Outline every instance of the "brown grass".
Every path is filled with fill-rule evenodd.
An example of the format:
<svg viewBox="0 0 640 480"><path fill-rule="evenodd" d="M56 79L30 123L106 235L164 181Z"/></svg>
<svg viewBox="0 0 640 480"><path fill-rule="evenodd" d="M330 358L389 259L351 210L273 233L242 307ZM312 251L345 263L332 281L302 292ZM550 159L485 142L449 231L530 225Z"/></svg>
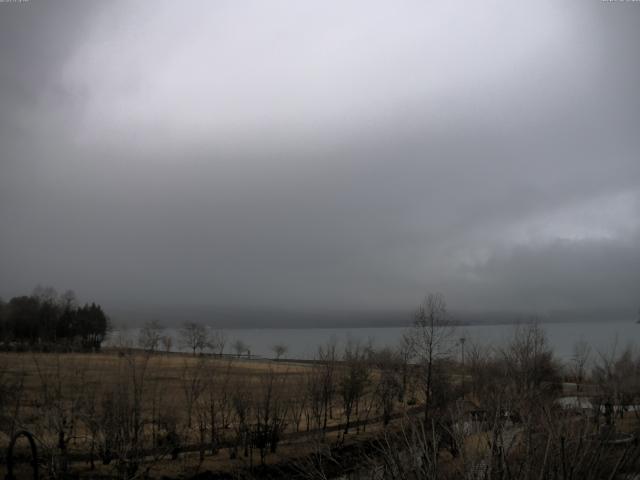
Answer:
<svg viewBox="0 0 640 480"><path fill-rule="evenodd" d="M152 408L158 408L173 416L184 426L186 419L185 379L200 369L204 378L218 383L227 382L227 391L254 400L258 399L268 375L277 374L281 397L295 402L303 390L303 385L314 364L279 361L238 359L229 357L193 356L186 354L159 354L149 355L138 351L120 352L113 350L94 354L0 353L0 382L22 384L21 407L18 428L34 432L49 446L56 445L55 429L44 426L42 404L47 392L55 391L68 403L92 394L96 396L96 408L98 413L102 407L100 402L101 394L112 389L123 382L123 378L138 375L144 376L143 415L150 416ZM173 476L195 468L228 471L236 466L246 466L247 460L241 456L232 463L228 450L223 448L216 456L207 455L203 464L199 464L198 453L185 453L179 462L164 460L154 463L154 470ZM267 463L280 462L305 452L310 448L309 438L299 438L282 444L277 454L268 455ZM88 451L87 432L81 421L77 423L73 439L68 444L69 453L84 454ZM5 428L10 410L6 408L3 413L5 420L0 427L0 447L4 448L8 444L10 432ZM185 445L198 443L197 428L182 432ZM341 424L344 420L339 407L333 406L334 415L327 425L332 426ZM89 469L86 462L75 463L74 471ZM97 472L110 470L96 462ZM340 436L340 432L328 433L327 439ZM224 434L233 436L233 428L229 428ZM286 431L292 432L294 426L290 423ZM377 427L371 426L367 431L374 432ZM301 431L307 426L303 418ZM259 461L256 453L254 464Z"/></svg>

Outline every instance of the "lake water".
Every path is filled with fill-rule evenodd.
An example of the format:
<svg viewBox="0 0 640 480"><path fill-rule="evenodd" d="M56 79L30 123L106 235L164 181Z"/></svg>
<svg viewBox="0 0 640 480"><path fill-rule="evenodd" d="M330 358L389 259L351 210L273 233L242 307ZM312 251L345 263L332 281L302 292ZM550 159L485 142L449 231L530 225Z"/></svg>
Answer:
<svg viewBox="0 0 640 480"><path fill-rule="evenodd" d="M366 342L370 341L376 346L396 346L407 329L398 327L385 328L317 328L295 329L288 328L242 329L224 329L227 339L226 353L233 353L232 344L237 340L241 340L250 347L251 354L271 358L273 354L271 349L274 344L285 344L288 349L286 357L300 359L312 359L316 353L319 346L335 339L340 347L350 339ZM608 352L615 347L619 351L629 345L640 345L640 325L633 322L587 322L577 323L555 323L541 324L557 357L564 360L571 358L574 345L581 340L587 342L596 356L598 352ZM456 327L451 339L455 340L464 337L468 345L473 342L485 346L499 347L504 345L513 337L516 325L474 325ZM109 343L115 343L120 336L134 342L137 337L138 329L130 329L115 333ZM180 350L177 329L166 329L164 334L173 336L174 349Z"/></svg>

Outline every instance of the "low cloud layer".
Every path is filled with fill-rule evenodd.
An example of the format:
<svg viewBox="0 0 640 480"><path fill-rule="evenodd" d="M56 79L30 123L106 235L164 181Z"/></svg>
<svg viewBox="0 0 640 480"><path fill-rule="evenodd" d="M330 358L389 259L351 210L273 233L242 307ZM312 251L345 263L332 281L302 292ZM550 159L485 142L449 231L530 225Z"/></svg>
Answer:
<svg viewBox="0 0 640 480"><path fill-rule="evenodd" d="M465 310L636 309L640 301L640 107L639 6L631 2L484 2L480 4L341 2L314 5L296 2L154 2L32 2L0 5L0 295L6 297L30 290L37 283L75 289L81 297L115 306L207 305L307 309L399 309L413 307L427 291L443 291L452 307Z"/></svg>

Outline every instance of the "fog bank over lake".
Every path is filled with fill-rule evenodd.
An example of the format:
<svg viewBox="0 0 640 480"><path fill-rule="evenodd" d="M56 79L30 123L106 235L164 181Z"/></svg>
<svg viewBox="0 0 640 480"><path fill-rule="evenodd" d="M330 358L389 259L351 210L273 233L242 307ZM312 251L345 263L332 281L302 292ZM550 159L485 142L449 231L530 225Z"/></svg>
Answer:
<svg viewBox="0 0 640 480"><path fill-rule="evenodd" d="M185 321L200 323L222 329L251 329L274 328L300 329L319 328L405 327L412 324L418 302L405 308L368 309L364 308L342 309L329 307L325 308L305 309L286 308L191 305L141 306L132 305L128 307L107 306L110 317L116 327L125 325L130 328L139 327L150 321L157 321L165 327L178 327ZM543 323L574 322L609 322L630 321L637 318L637 311L633 305L614 308L573 308L540 310L523 308L510 310L460 310L448 302L448 317L451 322L460 325L502 325L535 321Z"/></svg>

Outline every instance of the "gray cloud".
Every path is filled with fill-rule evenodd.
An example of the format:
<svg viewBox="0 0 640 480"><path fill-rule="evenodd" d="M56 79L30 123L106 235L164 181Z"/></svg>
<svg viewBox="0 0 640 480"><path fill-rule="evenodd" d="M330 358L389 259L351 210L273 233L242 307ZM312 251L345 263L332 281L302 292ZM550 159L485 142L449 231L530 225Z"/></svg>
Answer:
<svg viewBox="0 0 640 480"><path fill-rule="evenodd" d="M640 208L639 109L640 60L635 51L640 36L640 7L630 3L539 2L535 4L487 2L475 5L410 2L394 5L372 2L330 4L205 2L139 4L84 2L31 3L3 4L0 19L0 145L0 295L11 296L43 283L75 288L81 296L115 305L180 304L367 309L412 307L427 290L443 290L452 306L467 309L536 309L635 306L638 300Z"/></svg>

